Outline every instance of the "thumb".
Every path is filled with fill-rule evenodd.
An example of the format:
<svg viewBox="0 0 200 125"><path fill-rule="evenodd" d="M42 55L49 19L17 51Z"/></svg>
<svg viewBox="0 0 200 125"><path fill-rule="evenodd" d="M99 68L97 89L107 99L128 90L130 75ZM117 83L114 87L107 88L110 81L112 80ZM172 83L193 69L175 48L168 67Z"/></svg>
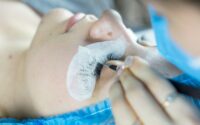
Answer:
<svg viewBox="0 0 200 125"><path fill-rule="evenodd" d="M114 82L111 82L115 79L116 73L116 72L109 68L104 66L102 70L101 69L101 74L99 78L96 83L95 89L93 95L93 96L101 98L100 96L104 95L108 95L109 90L112 85Z"/></svg>

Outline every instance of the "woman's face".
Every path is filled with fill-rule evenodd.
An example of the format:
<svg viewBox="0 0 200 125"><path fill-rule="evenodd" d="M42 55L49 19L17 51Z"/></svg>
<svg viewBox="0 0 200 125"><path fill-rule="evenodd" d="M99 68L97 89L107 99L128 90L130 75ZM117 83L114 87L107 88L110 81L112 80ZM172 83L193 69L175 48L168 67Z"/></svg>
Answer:
<svg viewBox="0 0 200 125"><path fill-rule="evenodd" d="M199 6L192 3L180 1L172 1L174 2L167 1L147 0L146 1L153 5L160 15L167 17L169 24L169 28L171 35L173 38L177 43L179 45L188 53L195 57L200 57L200 50L199 48L200 44L199 40L200 41L199 33L200 25L199 20L200 22L200 9L197 7Z"/></svg>
<svg viewBox="0 0 200 125"><path fill-rule="evenodd" d="M79 46L83 46L100 41L109 40L113 38L105 35L99 37L94 27L92 32L91 29L94 25L99 25L98 20L95 16L91 15L79 14L74 15L66 10L59 9L51 12L43 18L30 48L27 52L25 60L25 79L24 83L27 88L22 88L28 90L29 96L32 104L35 109L37 114L44 116L62 113L74 110L98 101L102 100L107 97L107 92L109 88L110 84L105 84L105 82L112 78L113 74L115 74L110 71L105 71L104 75L100 76L95 89L95 92L92 98L81 102L76 101L70 96L66 86L66 79L68 70L72 59L78 50ZM107 28L99 28L101 33L111 32L111 29ZM90 38L92 33L93 38ZM95 39L95 33L97 37ZM104 20L105 25L106 20ZM76 70L76 67L73 68Z"/></svg>

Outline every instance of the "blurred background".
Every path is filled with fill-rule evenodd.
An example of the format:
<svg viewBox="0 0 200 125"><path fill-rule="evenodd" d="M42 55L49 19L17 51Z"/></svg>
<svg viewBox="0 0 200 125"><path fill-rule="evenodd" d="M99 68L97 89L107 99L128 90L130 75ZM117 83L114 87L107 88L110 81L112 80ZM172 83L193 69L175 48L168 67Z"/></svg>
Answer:
<svg viewBox="0 0 200 125"><path fill-rule="evenodd" d="M151 29L148 13L144 4L141 0L0 0L0 18L1 16L0 25L1 29L0 30L0 41L31 41L37 27L42 16L47 13L51 10L57 8L64 8L74 13L82 12L88 14L92 14L99 17L104 10L110 9L114 9L118 11L121 15L124 22L127 27L132 29L142 40L155 43L154 33ZM38 14L36 16L35 12ZM30 42L28 43L25 44L30 44Z"/></svg>
<svg viewBox="0 0 200 125"><path fill-rule="evenodd" d="M99 17L104 10L109 9L114 9L118 11L121 14L124 21L127 27L131 28L135 31L139 31L150 27L149 22L148 15L146 10L145 7L141 1L142 0L21 0L24 2L28 5L35 9L38 13L43 14L47 13L50 10L54 8L65 8L75 13L79 12L83 12L89 14L93 14Z"/></svg>

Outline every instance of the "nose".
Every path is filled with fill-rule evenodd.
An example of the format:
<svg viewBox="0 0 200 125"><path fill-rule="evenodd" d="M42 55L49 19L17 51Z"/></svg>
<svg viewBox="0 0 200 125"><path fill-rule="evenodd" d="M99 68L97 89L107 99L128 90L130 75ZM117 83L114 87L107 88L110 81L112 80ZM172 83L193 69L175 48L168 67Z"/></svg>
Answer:
<svg viewBox="0 0 200 125"><path fill-rule="evenodd" d="M95 23L92 27L90 31L90 37L93 39L105 40L109 40L114 39L124 32L126 28L119 13L113 10L107 10L105 11L104 11L102 15L98 21L96 22Z"/></svg>
<svg viewBox="0 0 200 125"><path fill-rule="evenodd" d="M111 40L119 38L125 41L127 46L127 54L131 54L132 50L134 50L139 52L140 51L142 47L136 43L137 39L137 38L136 34L129 29L125 26L120 15L117 11L113 10L105 10L99 20L94 23L90 30L89 35L90 39L91 39L99 41L104 41Z"/></svg>

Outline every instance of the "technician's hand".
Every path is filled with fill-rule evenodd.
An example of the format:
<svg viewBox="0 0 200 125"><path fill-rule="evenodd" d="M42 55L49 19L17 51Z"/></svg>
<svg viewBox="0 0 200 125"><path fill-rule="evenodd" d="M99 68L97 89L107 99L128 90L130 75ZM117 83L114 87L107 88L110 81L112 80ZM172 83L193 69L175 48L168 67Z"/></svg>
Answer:
<svg viewBox="0 0 200 125"><path fill-rule="evenodd" d="M199 117L194 108L180 95L176 91L167 81L151 70L149 66L145 61L138 57L134 57L132 65L124 70L119 77L119 81L118 79L113 85L110 90L110 97L112 104L112 109L114 114L115 120L117 125L199 125L200 123Z"/></svg>
<svg viewBox="0 0 200 125"><path fill-rule="evenodd" d="M95 22L90 31L90 38L93 39L100 41L111 40L116 38L119 37L123 38L127 45L127 48L125 56L130 55L134 56L138 56L146 60L151 66L153 68L160 73L166 77L173 77L180 73L180 71L174 66L164 59L160 54L157 49L155 42L150 42L150 41L146 39L145 35L142 37L137 37L136 34L129 29L124 25L121 17L120 14L113 10L106 10L102 15L99 20Z"/></svg>

